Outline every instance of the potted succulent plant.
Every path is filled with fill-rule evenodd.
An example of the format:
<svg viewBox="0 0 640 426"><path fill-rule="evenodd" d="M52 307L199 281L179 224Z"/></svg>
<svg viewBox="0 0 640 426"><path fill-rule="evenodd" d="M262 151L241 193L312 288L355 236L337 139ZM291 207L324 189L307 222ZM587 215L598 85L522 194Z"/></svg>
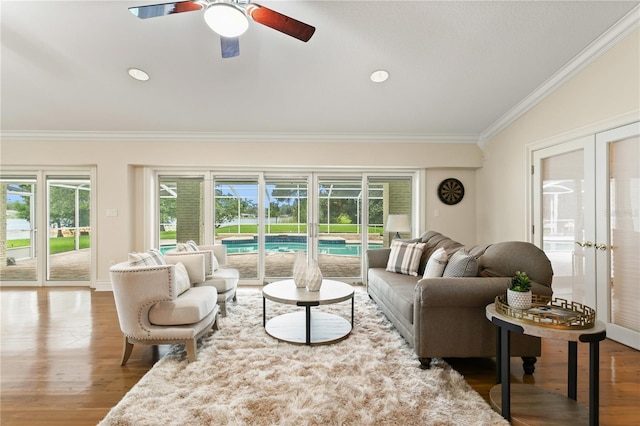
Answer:
<svg viewBox="0 0 640 426"><path fill-rule="evenodd" d="M507 290L507 301L508 305L514 308L523 310L531 308L532 303L531 286L530 278L527 276L526 272L516 271L516 275L512 278L510 287Z"/></svg>

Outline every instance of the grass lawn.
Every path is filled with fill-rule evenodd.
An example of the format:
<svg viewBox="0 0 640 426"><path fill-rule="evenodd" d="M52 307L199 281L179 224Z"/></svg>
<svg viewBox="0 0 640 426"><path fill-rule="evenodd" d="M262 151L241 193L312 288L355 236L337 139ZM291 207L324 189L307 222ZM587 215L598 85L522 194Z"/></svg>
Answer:
<svg viewBox="0 0 640 426"><path fill-rule="evenodd" d="M50 254L61 253L74 250L75 238L73 237L62 237L58 238L50 238L49 241ZM17 239L7 241L7 248L11 248L26 247L30 245L30 239ZM90 236L84 235L80 237L80 248L82 249L90 247Z"/></svg>

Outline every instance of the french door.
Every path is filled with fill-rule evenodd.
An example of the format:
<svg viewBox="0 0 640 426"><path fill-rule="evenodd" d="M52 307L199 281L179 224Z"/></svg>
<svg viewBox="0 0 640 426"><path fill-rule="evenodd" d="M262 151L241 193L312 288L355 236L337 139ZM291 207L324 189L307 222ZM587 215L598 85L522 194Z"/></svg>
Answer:
<svg viewBox="0 0 640 426"><path fill-rule="evenodd" d="M542 149L533 152L533 216L534 242L542 247L552 262L554 273L553 288L555 296L585 304L596 309L598 318L606 323L608 337L640 350L640 270L640 138L640 123L635 123L621 128Z"/></svg>
<svg viewBox="0 0 640 426"><path fill-rule="evenodd" d="M4 285L18 286L59 285L88 285L92 279L92 241L94 217L92 190L93 170L43 170L28 172L3 173L0 177L0 206L2 213L2 225L0 229L0 238L6 242L4 251L0 254L0 282Z"/></svg>

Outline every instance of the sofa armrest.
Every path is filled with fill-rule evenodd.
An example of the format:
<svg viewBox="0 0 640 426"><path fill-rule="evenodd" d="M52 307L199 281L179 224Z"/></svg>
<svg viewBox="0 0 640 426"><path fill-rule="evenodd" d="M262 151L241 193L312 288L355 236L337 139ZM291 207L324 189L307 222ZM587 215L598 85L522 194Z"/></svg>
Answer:
<svg viewBox="0 0 640 426"><path fill-rule="evenodd" d="M168 264L174 265L179 262L183 263L188 273L191 284L197 284L205 281L205 255L201 252L175 252L165 254L165 259Z"/></svg>
<svg viewBox="0 0 640 426"><path fill-rule="evenodd" d="M367 268L386 268L387 266L391 250L390 248L382 248L380 249L370 249L366 251L367 263Z"/></svg>
<svg viewBox="0 0 640 426"><path fill-rule="evenodd" d="M511 282L511 277L465 277L463 278L429 278L418 280L415 289L415 300L416 306L429 307L479 307L494 303L496 296L505 293ZM532 293L540 295L549 296L553 295L550 287L536 283L532 283Z"/></svg>

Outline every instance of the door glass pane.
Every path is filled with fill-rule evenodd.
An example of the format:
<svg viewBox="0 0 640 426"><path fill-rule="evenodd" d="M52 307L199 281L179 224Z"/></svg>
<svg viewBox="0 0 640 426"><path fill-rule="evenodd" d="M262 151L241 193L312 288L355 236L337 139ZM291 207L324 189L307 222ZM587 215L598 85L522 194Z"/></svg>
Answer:
<svg viewBox="0 0 640 426"><path fill-rule="evenodd" d="M215 240L226 245L228 266L239 270L240 279L258 279L258 191L259 185L257 179L216 179L214 187L214 212Z"/></svg>
<svg viewBox="0 0 640 426"><path fill-rule="evenodd" d="M295 178L293 179L267 179L265 183L265 209L264 213L265 241L265 278L280 278L291 277L296 252L301 250L307 253L307 228L307 178Z"/></svg>
<svg viewBox="0 0 640 426"><path fill-rule="evenodd" d="M36 247L36 182L35 177L22 177L20 178L4 178L0 179L0 229L0 241L4 242L0 247L0 281L33 281L37 280Z"/></svg>
<svg viewBox="0 0 640 426"><path fill-rule="evenodd" d="M584 209L583 191L584 177L584 154L583 149L542 159L542 197L543 249L551 261L554 273L553 280L553 286L554 296L585 304L585 250L590 250L585 246Z"/></svg>
<svg viewBox="0 0 640 426"><path fill-rule="evenodd" d="M91 239L90 205L91 197L91 184L89 178L49 178L47 182L48 220L49 225L48 236L47 280L54 281L86 281L90 279L90 267L91 257L90 253Z"/></svg>
<svg viewBox="0 0 640 426"><path fill-rule="evenodd" d="M204 224L203 213L203 178L199 177L195 178L160 176L159 181L159 192L160 250L164 252L175 247L178 242L183 243L191 240L199 244L203 243Z"/></svg>
<svg viewBox="0 0 640 426"><path fill-rule="evenodd" d="M640 257L640 174L639 170L640 146L640 138L635 137L610 144L610 209L611 247L610 251L611 273L610 281L611 301L611 322L633 331L640 332L640 273L638 265Z"/></svg>
<svg viewBox="0 0 640 426"><path fill-rule="evenodd" d="M362 180L336 180L320 180L318 185L318 219L318 263L324 277L361 277L362 235Z"/></svg>

